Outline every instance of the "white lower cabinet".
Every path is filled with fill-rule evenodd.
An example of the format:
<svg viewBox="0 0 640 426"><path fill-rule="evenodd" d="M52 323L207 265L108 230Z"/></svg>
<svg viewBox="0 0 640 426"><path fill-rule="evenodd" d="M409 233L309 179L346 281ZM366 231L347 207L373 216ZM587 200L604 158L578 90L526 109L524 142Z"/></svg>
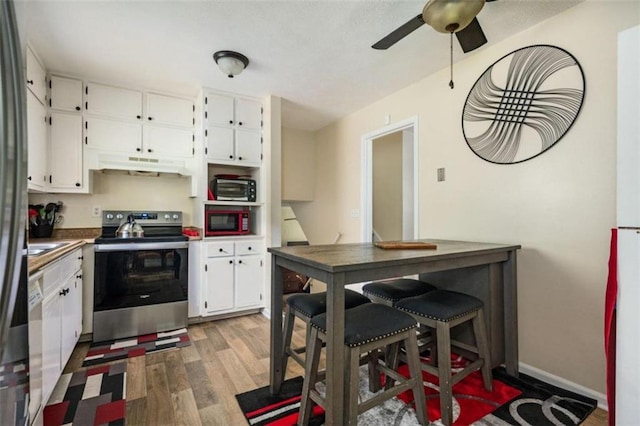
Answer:
<svg viewBox="0 0 640 426"><path fill-rule="evenodd" d="M203 297L204 315L238 311L246 309L262 307L264 282L263 277L264 259L261 240L242 241L232 241L206 242L204 251L205 259L204 265L205 275Z"/></svg>
<svg viewBox="0 0 640 426"><path fill-rule="evenodd" d="M42 314L42 401L46 404L79 338L82 328L82 250L78 249L49 265L44 268Z"/></svg>

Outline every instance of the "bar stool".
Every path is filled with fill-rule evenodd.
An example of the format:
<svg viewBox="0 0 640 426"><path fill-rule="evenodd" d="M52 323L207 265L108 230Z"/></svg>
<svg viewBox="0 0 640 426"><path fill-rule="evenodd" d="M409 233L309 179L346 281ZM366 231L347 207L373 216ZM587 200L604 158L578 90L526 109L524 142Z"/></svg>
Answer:
<svg viewBox="0 0 640 426"><path fill-rule="evenodd" d="M392 307L400 300L405 298L418 296L437 289L432 285L418 280L402 278L398 279L376 282L367 284L362 288L363 294L376 303L380 303Z"/></svg>
<svg viewBox="0 0 640 426"><path fill-rule="evenodd" d="M396 308L409 314L421 324L435 330L438 363L437 367L423 363L421 365L422 369L439 377L439 381L442 421L443 425L452 425L452 386L474 371L481 370L485 388L489 391L493 389L490 357L485 330L483 310L483 302L479 299L465 294L442 290L438 290L419 296L401 300L396 304ZM459 372L451 376L451 346L450 329L468 321L472 321L476 346L464 345L465 350L477 354L477 358Z"/></svg>
<svg viewBox="0 0 640 426"><path fill-rule="evenodd" d="M421 425L428 425L425 398L415 330L417 324L412 317L396 309L380 304L365 304L345 311L344 347L345 353L345 409L347 424L357 425L357 415L411 388L415 397L416 414ZM321 347L326 341L327 317L325 313L311 319L310 326L311 330L308 341L309 351L305 371L298 425L305 425L309 422L313 401L326 409L326 401L315 388L318 378L318 368ZM384 364L376 358L369 364L370 374L387 375L387 382L391 382L390 378L394 379L398 384L358 404L359 374L359 366L362 353L375 352L390 345L390 357ZM395 371L399 361L400 344L404 345L407 355L410 377L406 378Z"/></svg>
<svg viewBox="0 0 640 426"><path fill-rule="evenodd" d="M304 321L307 327L306 333L307 339L310 331L308 325L311 318L326 312L326 292L306 294L308 293L295 294L289 297L286 303L285 316L283 330L283 343L282 376L283 382L285 377L288 360L289 356L304 368L305 361L299 354L305 353L306 347L292 348L291 345L292 335L294 327L295 317L299 318ZM370 302L368 298L354 291L345 288L345 309L352 308Z"/></svg>

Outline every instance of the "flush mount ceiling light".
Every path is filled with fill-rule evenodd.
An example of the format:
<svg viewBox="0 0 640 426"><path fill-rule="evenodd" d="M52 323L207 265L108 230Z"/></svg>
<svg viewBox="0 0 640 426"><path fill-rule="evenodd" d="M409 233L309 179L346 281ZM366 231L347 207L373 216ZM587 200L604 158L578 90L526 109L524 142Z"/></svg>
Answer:
<svg viewBox="0 0 640 426"><path fill-rule="evenodd" d="M240 74L248 65L249 61L247 57L239 53L232 51L219 51L214 53L213 58L222 72L232 79L236 75Z"/></svg>

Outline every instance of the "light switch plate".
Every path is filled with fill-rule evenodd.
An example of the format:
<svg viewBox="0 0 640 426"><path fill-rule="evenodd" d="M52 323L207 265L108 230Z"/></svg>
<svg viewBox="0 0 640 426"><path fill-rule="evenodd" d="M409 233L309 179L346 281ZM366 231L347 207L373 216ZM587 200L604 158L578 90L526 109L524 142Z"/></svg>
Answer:
<svg viewBox="0 0 640 426"><path fill-rule="evenodd" d="M440 182L445 181L445 168L438 168L437 171L437 181Z"/></svg>

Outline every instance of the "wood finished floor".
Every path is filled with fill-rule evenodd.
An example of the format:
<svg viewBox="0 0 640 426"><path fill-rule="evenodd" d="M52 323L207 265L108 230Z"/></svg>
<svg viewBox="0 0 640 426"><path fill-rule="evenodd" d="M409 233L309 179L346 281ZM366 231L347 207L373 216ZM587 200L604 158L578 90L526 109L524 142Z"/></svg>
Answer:
<svg viewBox="0 0 640 426"><path fill-rule="evenodd" d="M235 394L269 385L269 320L260 314L246 316L209 322L190 326L188 330L192 346L127 359L127 385L126 421L128 426L145 425L206 425L234 426L247 424L235 398ZM78 345L65 369L65 373L79 370L89 346L87 342ZM587 426L602 426L607 424L607 412L597 409L583 424ZM297 322L293 339L295 345L304 345L304 330L302 322ZM287 378L303 375L303 369L294 362L290 362L287 371Z"/></svg>

